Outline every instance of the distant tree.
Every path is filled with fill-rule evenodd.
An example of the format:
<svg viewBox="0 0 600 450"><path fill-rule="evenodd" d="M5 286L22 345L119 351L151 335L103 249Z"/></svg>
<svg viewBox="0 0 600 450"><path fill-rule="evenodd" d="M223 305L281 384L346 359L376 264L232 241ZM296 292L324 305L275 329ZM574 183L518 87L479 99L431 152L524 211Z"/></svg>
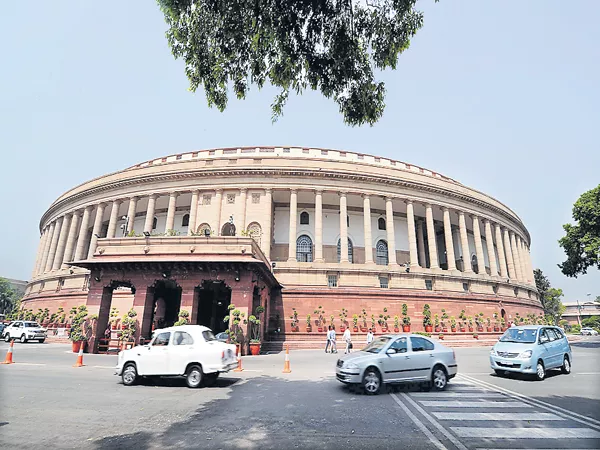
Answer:
<svg viewBox="0 0 600 450"><path fill-rule="evenodd" d="M14 290L6 279L0 278L0 314L6 314L11 313L13 309L18 300L18 293Z"/></svg>
<svg viewBox="0 0 600 450"><path fill-rule="evenodd" d="M567 224L563 225L566 235L559 240L559 244L564 250L568 259L559 266L564 274L570 277L576 277L582 274L586 274L589 267L595 266L600 270L600 184L597 187L581 195L579 199L575 202L572 213L577 225Z"/></svg>
<svg viewBox="0 0 600 450"><path fill-rule="evenodd" d="M551 318L554 324L558 324L561 317L565 310L564 306L562 303L561 298L563 295L562 289L552 288L550 282L540 269L534 269L534 277L537 289L540 296L540 301L541 301L545 316Z"/></svg>
<svg viewBox="0 0 600 450"><path fill-rule="evenodd" d="M227 107L229 84L238 99L245 99L250 83L262 88L267 81L281 90L271 106L273 122L281 115L290 91L300 94L308 88L319 91L327 98L331 98L337 103L346 123L350 125L375 124L384 113L385 83L375 80L374 71L396 68L398 56L410 46L410 40L423 25L423 13L414 9L416 0L157 0L169 27L166 34L173 56L185 60L185 72L190 84L190 90L195 92L200 85L204 86L208 104L222 111Z"/></svg>

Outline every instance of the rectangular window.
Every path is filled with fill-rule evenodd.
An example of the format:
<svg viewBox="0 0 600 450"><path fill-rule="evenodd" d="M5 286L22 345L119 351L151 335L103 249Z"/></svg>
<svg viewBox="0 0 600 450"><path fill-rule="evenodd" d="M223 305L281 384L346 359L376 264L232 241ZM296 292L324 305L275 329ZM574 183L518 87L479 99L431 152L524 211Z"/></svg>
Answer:
<svg viewBox="0 0 600 450"><path fill-rule="evenodd" d="M290 148L284 148L283 151L285 153L290 153Z"/></svg>
<svg viewBox="0 0 600 450"><path fill-rule="evenodd" d="M433 290L433 284L432 280L425 280L425 286L427 290Z"/></svg>
<svg viewBox="0 0 600 450"><path fill-rule="evenodd" d="M224 149L223 152L223 154L237 154L237 149Z"/></svg>
<svg viewBox="0 0 600 450"><path fill-rule="evenodd" d="M212 156L216 154L216 151L214 150L210 150L209 152L209 156Z"/></svg>
<svg viewBox="0 0 600 450"><path fill-rule="evenodd" d="M310 150L309 152L309 149L302 149L302 153L305 154L309 154Z"/></svg>
<svg viewBox="0 0 600 450"><path fill-rule="evenodd" d="M337 287L338 283L337 275L328 275L328 287Z"/></svg>
<svg viewBox="0 0 600 450"><path fill-rule="evenodd" d="M176 157L176 160L181 160L182 159L182 155L180 154L179 153Z"/></svg>
<svg viewBox="0 0 600 450"><path fill-rule="evenodd" d="M346 152L339 152L339 156L342 157L346 157Z"/></svg>
<svg viewBox="0 0 600 450"><path fill-rule="evenodd" d="M321 155L328 155L328 151L326 150L321 150Z"/></svg>
<svg viewBox="0 0 600 450"><path fill-rule="evenodd" d="M388 276L380 276L379 279L380 288L388 288L389 286L389 280Z"/></svg>
<svg viewBox="0 0 600 450"><path fill-rule="evenodd" d="M496 295L498 292L498 285L496 284L494 285L493 286L493 291Z"/></svg>
<svg viewBox="0 0 600 450"><path fill-rule="evenodd" d="M364 159L364 155L360 154L358 156L357 154L357 158L360 160L363 160Z"/></svg>
<svg viewBox="0 0 600 450"><path fill-rule="evenodd" d="M259 204L260 202L260 193L253 193L252 196L252 203L255 204Z"/></svg>
<svg viewBox="0 0 600 450"><path fill-rule="evenodd" d="M463 291L468 292L469 292L469 284L468 282L464 282L462 283L463 289Z"/></svg>

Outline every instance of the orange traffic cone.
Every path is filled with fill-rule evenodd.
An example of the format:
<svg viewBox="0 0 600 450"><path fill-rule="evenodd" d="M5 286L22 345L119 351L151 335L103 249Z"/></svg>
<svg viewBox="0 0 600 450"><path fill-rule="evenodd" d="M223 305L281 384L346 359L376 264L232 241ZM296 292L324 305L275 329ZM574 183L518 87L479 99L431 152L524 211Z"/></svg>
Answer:
<svg viewBox="0 0 600 450"><path fill-rule="evenodd" d="M283 373L291 373L290 363L289 358L289 348L287 344L286 345L286 351L285 355L284 368L282 372Z"/></svg>
<svg viewBox="0 0 600 450"><path fill-rule="evenodd" d="M0 363L1 364L13 364L13 353L14 339L11 339L10 347L9 348L4 362Z"/></svg>
<svg viewBox="0 0 600 450"><path fill-rule="evenodd" d="M84 342L81 342L76 364L73 365L73 367L80 367L84 366L83 361L83 356Z"/></svg>
<svg viewBox="0 0 600 450"><path fill-rule="evenodd" d="M241 347L238 343L237 348L237 358L238 364L237 368L232 371L236 372L240 372L243 371L242 365L241 352Z"/></svg>

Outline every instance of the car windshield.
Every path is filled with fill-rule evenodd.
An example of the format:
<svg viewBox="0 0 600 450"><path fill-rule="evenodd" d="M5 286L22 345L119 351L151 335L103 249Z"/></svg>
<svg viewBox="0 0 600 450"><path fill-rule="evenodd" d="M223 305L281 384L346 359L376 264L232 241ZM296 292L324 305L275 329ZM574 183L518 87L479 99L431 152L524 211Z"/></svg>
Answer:
<svg viewBox="0 0 600 450"><path fill-rule="evenodd" d="M512 327L514 328L509 328L499 340L501 342L527 343L535 343L536 339L537 329L520 329Z"/></svg>
<svg viewBox="0 0 600 450"><path fill-rule="evenodd" d="M208 330L206 330L202 332L202 335L205 341L211 341L216 340L216 339L212 331Z"/></svg>
<svg viewBox="0 0 600 450"><path fill-rule="evenodd" d="M24 326L27 327L39 328L40 326L39 324L32 322L26 322L25 321Z"/></svg>
<svg viewBox="0 0 600 450"><path fill-rule="evenodd" d="M362 351L373 353L379 353L386 345L389 342L390 338L388 337L383 336L374 340L368 345L364 348L363 347Z"/></svg>

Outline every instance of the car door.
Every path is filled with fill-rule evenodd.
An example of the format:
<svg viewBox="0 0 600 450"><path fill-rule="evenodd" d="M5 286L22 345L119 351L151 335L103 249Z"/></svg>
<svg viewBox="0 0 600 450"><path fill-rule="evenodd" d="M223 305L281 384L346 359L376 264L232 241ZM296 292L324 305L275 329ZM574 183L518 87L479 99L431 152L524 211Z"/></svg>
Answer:
<svg viewBox="0 0 600 450"><path fill-rule="evenodd" d="M189 361L191 362L190 357L194 354L195 342L191 335L189 333L181 331L176 331L174 334L169 354L169 374L178 375L183 375Z"/></svg>
<svg viewBox="0 0 600 450"><path fill-rule="evenodd" d="M550 339L547 332L547 328L542 328L539 332L538 338L539 358L541 358L545 367L548 368L552 366L552 352Z"/></svg>
<svg viewBox="0 0 600 450"><path fill-rule="evenodd" d="M162 332L155 337L147 347L142 347L139 353L138 366L138 373L141 375L169 375L169 358L170 342L171 332Z"/></svg>
<svg viewBox="0 0 600 450"><path fill-rule="evenodd" d="M9 325L9 326L5 332L5 336L7 335L11 338L16 338L17 331L19 326L22 322L18 321L20 322L14 322L14 323Z"/></svg>
<svg viewBox="0 0 600 450"><path fill-rule="evenodd" d="M409 355L411 360L411 377L414 379L429 379L432 366L432 361L436 358L433 352L435 347L430 341L421 337L411 336L410 339L411 346Z"/></svg>
<svg viewBox="0 0 600 450"><path fill-rule="evenodd" d="M401 381L404 379L406 371L406 367L409 362L408 353L408 341L406 337L400 337L395 340L388 348L386 351L386 356L383 360L382 364L383 368L383 378L385 382L394 382Z"/></svg>
<svg viewBox="0 0 600 450"><path fill-rule="evenodd" d="M547 328L546 332L550 340L550 367L555 367L559 366L562 362L560 355L560 350L561 345L560 343L560 339L556 332L553 328Z"/></svg>

